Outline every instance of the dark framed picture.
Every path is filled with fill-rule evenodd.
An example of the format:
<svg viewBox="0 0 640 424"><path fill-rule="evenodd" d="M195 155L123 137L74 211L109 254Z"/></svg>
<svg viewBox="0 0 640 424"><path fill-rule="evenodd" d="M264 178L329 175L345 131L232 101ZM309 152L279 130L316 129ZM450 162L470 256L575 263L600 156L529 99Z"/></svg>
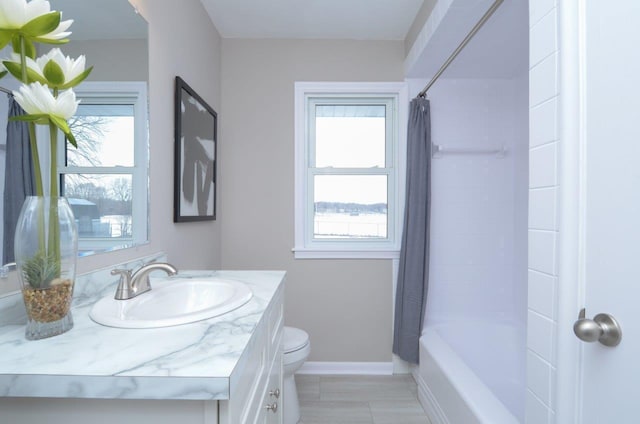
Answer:
<svg viewBox="0 0 640 424"><path fill-rule="evenodd" d="M174 222L184 222L210 220L215 220L216 215L217 123L217 113L183 80L176 75L175 84L175 159L174 182Z"/></svg>

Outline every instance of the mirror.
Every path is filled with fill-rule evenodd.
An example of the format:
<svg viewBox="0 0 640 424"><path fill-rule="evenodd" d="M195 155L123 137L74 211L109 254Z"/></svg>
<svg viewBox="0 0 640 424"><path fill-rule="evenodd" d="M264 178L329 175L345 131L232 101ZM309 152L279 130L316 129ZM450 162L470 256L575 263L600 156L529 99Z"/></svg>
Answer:
<svg viewBox="0 0 640 424"><path fill-rule="evenodd" d="M79 251L82 256L114 249L130 247L148 241L148 115L147 111L148 55L147 23L127 0L50 0L52 9L61 11L63 20L72 19L70 42L60 47L65 55L75 57L85 54L87 66L94 66L92 73L75 91L82 102L73 121L87 141L77 152L60 145L59 157L66 158L66 162L58 164L62 191L70 201L79 228ZM0 92L0 190L4 190L6 149L6 130L8 107ZM0 86L15 90L19 83L8 77L0 80ZM7 57L9 50L5 48L0 57ZM39 46L46 52L53 46ZM0 240L5 236L0 226ZM0 204L0 214L4 209L4 204Z"/></svg>

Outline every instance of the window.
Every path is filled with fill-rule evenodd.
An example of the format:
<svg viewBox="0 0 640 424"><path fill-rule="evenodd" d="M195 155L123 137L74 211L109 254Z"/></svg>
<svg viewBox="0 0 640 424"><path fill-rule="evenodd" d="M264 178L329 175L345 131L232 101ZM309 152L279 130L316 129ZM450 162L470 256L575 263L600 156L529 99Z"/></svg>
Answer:
<svg viewBox="0 0 640 424"><path fill-rule="evenodd" d="M392 258L398 256L402 225L400 213L404 192L404 171L406 107L407 103L405 83L295 83L296 140L295 245L295 258Z"/></svg>
<svg viewBox="0 0 640 424"><path fill-rule="evenodd" d="M78 144L77 148L67 143L60 145L58 169L62 194L67 198L74 213L78 229L80 251L102 250L146 241L148 228L147 209L147 163L147 111L146 82L112 82L106 83L86 82L74 90L81 101L76 114L69 122Z"/></svg>

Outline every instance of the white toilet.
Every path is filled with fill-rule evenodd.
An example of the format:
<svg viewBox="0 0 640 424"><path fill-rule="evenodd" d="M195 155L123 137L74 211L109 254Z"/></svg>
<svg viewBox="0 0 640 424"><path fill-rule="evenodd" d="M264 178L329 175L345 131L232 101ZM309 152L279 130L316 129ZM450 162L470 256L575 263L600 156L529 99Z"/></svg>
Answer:
<svg viewBox="0 0 640 424"><path fill-rule="evenodd" d="M284 350L283 361L283 402L284 406L283 415L283 420L284 424L297 424L300 419L300 412L297 391L294 378L295 373L307 359L310 353L310 345L308 333L298 328L284 326L283 339Z"/></svg>

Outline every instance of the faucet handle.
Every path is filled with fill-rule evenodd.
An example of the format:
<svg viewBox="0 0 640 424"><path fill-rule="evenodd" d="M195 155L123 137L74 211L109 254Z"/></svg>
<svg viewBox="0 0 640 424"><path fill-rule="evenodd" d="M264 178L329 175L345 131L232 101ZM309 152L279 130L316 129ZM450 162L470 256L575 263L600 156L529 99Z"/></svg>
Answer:
<svg viewBox="0 0 640 424"><path fill-rule="evenodd" d="M130 294L132 290L131 285L132 273L132 269L111 269L111 275L120 275L119 283L114 298L117 300L121 300L130 298L132 296Z"/></svg>
<svg viewBox="0 0 640 424"><path fill-rule="evenodd" d="M121 280L123 279L130 280L132 272L132 270L130 269L112 269L110 273L112 274L110 275L119 275L121 276Z"/></svg>

